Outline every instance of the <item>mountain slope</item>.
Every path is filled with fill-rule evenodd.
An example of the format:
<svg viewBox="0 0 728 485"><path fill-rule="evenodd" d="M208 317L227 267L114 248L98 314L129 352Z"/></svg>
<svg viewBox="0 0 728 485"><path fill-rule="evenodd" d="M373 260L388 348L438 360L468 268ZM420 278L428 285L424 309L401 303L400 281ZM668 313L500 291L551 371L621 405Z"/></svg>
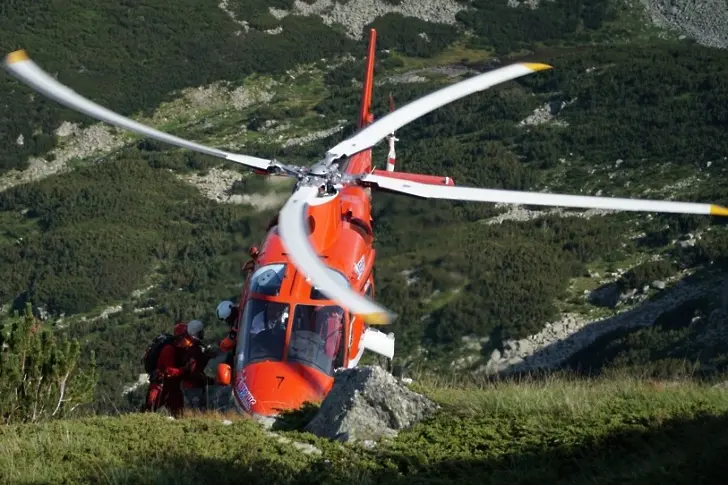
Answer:
<svg viewBox="0 0 728 485"><path fill-rule="evenodd" d="M593 194L658 197L726 203L727 54L723 51L658 36L619 2L557 1L514 9L506 2L476 1L452 23L434 24L392 14L371 17L381 39L374 106L378 117L387 111L387 93L392 92L398 105L476 71L517 60L548 62L556 69L473 96L433 113L399 131L398 164L402 170L449 175L462 185ZM24 185L5 177L0 195L2 298L6 311L30 299L49 324L83 341L85 350L95 350L102 372L97 408L131 405L120 396L122 388L138 379L140 355L150 339L176 319L202 318L211 328L210 339L224 334L213 318L214 303L240 293L239 267L291 187L274 185L222 163L102 128L34 96L3 73L3 98L15 104L3 121L23 129L0 130L9 137L7 160L26 161L29 153L43 154L51 146L37 141L63 126L54 163L62 174ZM724 224L707 218L516 209L488 205L415 200L377 193L378 299L401 316L394 328L400 362L439 368L489 371L541 362L528 358L561 341L574 341L559 363L592 342L599 321L656 295L670 301L673 284L692 273L718 279L726 253ZM21 40L40 64L84 94L121 111L182 136L247 153L307 164L352 131L362 72L363 45L329 20L290 14L291 2L212 2L195 18L188 3L147 21L155 0L112 6L77 0L75 7L32 30L8 25L1 35ZM9 18L43 18L53 7L20 2ZM691 306L721 324L719 294ZM700 345L677 345L670 359L703 359ZM83 50L91 33L105 29L117 40ZM388 3L352 0L333 9L354 16L367 5ZM704 365L722 370L726 347L719 343ZM625 351L666 345L646 339L632 338ZM614 355L568 362L600 368ZM38 158L26 179L40 179L48 165ZM643 355L627 364L650 367L653 357ZM83 120L91 126L82 132L66 122ZM374 157L383 164L386 152L377 146ZM681 314L676 325L683 327L693 320ZM320 33L321 45L302 41ZM190 40L189 32L199 30L201 37Z"/></svg>

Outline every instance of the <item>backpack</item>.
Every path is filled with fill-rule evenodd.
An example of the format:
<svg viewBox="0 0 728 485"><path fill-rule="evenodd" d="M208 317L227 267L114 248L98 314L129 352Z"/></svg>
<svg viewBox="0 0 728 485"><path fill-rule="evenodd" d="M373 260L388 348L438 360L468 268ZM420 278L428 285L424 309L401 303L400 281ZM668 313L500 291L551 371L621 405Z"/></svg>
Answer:
<svg viewBox="0 0 728 485"><path fill-rule="evenodd" d="M142 359L142 361L146 373L151 376L156 369L160 352L165 345L170 344L176 339L176 336L167 333L163 333L158 335L147 348Z"/></svg>

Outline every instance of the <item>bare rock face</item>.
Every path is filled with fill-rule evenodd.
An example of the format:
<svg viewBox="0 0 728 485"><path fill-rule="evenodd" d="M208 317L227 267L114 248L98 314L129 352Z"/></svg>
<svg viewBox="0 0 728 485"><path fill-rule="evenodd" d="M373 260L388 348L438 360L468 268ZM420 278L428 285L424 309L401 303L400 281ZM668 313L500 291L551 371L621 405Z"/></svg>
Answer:
<svg viewBox="0 0 728 485"><path fill-rule="evenodd" d="M386 14L395 12L407 17L415 17L430 22L456 24L456 14L468 7L457 0L401 0L397 2L386 0L350 0L346 1L322 0L296 0L292 11L276 9L270 9L271 14L280 19L292 13L306 16L311 15L319 15L326 25L339 24L347 27L347 34L350 38L357 39L361 38L364 27L375 19Z"/></svg>
<svg viewBox="0 0 728 485"><path fill-rule="evenodd" d="M335 375L333 388L324 400L318 413L306 426L304 430L320 436L343 441L355 441L374 440L384 437L393 438L399 430L409 427L433 413L440 407L427 398L409 389L400 381L379 366L368 366L359 368L342 370Z"/></svg>
<svg viewBox="0 0 728 485"><path fill-rule="evenodd" d="M516 372L524 372L558 367L577 352L586 348L602 336L620 329L634 329L654 325L658 318L686 303L697 298L715 297L725 292L726 309L728 309L728 278L722 286L714 277L698 282L690 283L683 278L671 287L665 289L661 297L647 300L643 289L642 295L635 289L623 294L613 287L608 298L602 296L601 304L607 305L615 304L622 300L642 300L639 305L593 320L579 314L565 314L560 321L548 323L542 331L520 340L509 340L504 343L503 349L496 349L487 363L475 371L477 373L505 375ZM725 338L722 310L711 314L709 322L715 333L704 332L708 337L708 341ZM666 283L659 281L656 286L662 286Z"/></svg>
<svg viewBox="0 0 728 485"><path fill-rule="evenodd" d="M662 28L669 28L694 39L699 43L708 47L723 48L728 48L728 3L724 0L640 0L645 9L647 14L655 25Z"/></svg>

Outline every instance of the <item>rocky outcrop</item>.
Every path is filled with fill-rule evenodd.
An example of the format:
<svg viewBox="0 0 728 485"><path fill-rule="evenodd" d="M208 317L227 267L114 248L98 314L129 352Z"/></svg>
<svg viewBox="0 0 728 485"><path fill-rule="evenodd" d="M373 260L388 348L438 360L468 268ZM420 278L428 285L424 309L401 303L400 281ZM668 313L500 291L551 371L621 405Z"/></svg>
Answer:
<svg viewBox="0 0 728 485"><path fill-rule="evenodd" d="M178 175L179 178L197 187L204 196L212 200L223 203L242 204L248 204L253 206L259 210L263 210L280 206L282 205L286 198L287 194L280 194L273 192L265 194L232 194L231 189L234 183L244 176L235 171L218 168L214 168L204 175L195 174L187 175Z"/></svg>
<svg viewBox="0 0 728 485"><path fill-rule="evenodd" d="M285 147L303 145L321 139L326 138L342 130L345 126L347 120L339 120L337 126L331 128L313 132L300 137L292 138L288 139L284 144Z"/></svg>
<svg viewBox="0 0 728 485"><path fill-rule="evenodd" d="M377 365L337 371L332 389L323 402L316 416L306 425L305 430L319 436L344 441L365 441L395 437L398 431L409 427L428 416L439 408L437 404L406 387L403 383Z"/></svg>
<svg viewBox="0 0 728 485"><path fill-rule="evenodd" d="M278 83L271 79L267 79L253 85L248 85L233 87L230 83L223 81L216 82L209 85L187 88L176 92L176 99L163 103L156 109L154 114L150 119L140 118L140 122L156 126L173 120L186 119L195 119L208 112L228 109L241 110L259 103L266 103L272 100L275 95L273 89Z"/></svg>
<svg viewBox="0 0 728 485"><path fill-rule="evenodd" d="M63 173L69 169L69 163L73 160L106 155L123 146L125 142L125 137L119 130L104 124L95 124L81 130L76 125L65 122L56 131L59 137L65 138L62 144L43 158L35 157L29 159L29 167L23 171L12 170L0 178L0 192L14 186L38 180L51 175Z"/></svg>
<svg viewBox="0 0 728 485"><path fill-rule="evenodd" d="M601 216L617 212L612 210L600 209L590 209L582 211L570 210L565 210L560 208L541 210L532 210L526 209L519 205L505 204L496 204L496 207L510 206L511 207L508 211L493 217L484 220L483 223L488 225L499 224L505 221L514 221L523 222L546 216L555 215L562 217L576 217L588 219L595 216Z"/></svg>
<svg viewBox="0 0 728 485"><path fill-rule="evenodd" d="M521 372L543 368L547 369L559 366L576 352L585 348L600 337L619 329L629 329L650 326L663 314L694 298L719 294L725 289L713 279L708 278L700 283L693 284L687 283L684 279L665 291L659 298L646 301L631 309L620 312L615 315L594 320L575 314L567 314L559 321L547 324L542 331L523 339L505 342L502 349L495 349L486 365L481 367L476 371L487 374Z"/></svg>
<svg viewBox="0 0 728 485"><path fill-rule="evenodd" d="M555 120L554 118L566 107L576 101L576 98L571 100L558 102L558 101L547 103L540 107L534 110L534 112L519 123L518 126L533 126L548 123L559 126L569 126L564 120Z"/></svg>
<svg viewBox="0 0 728 485"><path fill-rule="evenodd" d="M640 0L648 17L656 26L673 30L694 39L699 43L709 47L728 48L728 3L724 0Z"/></svg>
<svg viewBox="0 0 728 485"><path fill-rule="evenodd" d="M724 0L628 0L628 4L633 7L642 7L648 20L658 27L671 30L680 33L682 38L688 37L705 46L720 48L728 48L728 3ZM508 6L515 8L525 6L534 9L538 7L542 0L508 0Z"/></svg>
<svg viewBox="0 0 728 485"><path fill-rule="evenodd" d="M104 157L121 148L132 139L132 134L104 123L97 123L81 129L77 124L64 121L54 132L61 139L58 147L42 158L37 157L29 159L29 167L23 171L10 171L0 178L0 191L22 184L40 180L49 176L66 172L71 168L74 160L81 160L93 157ZM210 85L184 89L177 93L178 97L171 101L161 104L151 118L133 117L137 121L156 127L173 120L194 119L209 111L233 108L237 110L241 110L254 104L268 102L274 97L272 89L276 82L270 79L252 86L231 87L228 83L218 82ZM264 201L263 204L272 204L272 201Z"/></svg>
<svg viewBox="0 0 728 485"><path fill-rule="evenodd" d="M234 12L230 9L229 4L229 0L223 0L218 4L218 8L219 8L229 16L233 22L242 28L242 30L236 32L236 35L240 35L244 32L249 32L250 28L247 22L238 19Z"/></svg>
<svg viewBox="0 0 728 485"><path fill-rule="evenodd" d="M284 436L282 436L274 432L268 430L264 432L268 436L274 439L283 445L287 445L297 449L303 453L309 455L320 455L323 453L320 449L313 445L296 441Z"/></svg>
<svg viewBox="0 0 728 485"><path fill-rule="evenodd" d="M507 6L514 8L525 6L529 7L532 9L536 9L539 5L541 0L508 0Z"/></svg>
<svg viewBox="0 0 728 485"><path fill-rule="evenodd" d="M467 67L455 65L448 66L437 66L413 70L402 73L389 76L381 79L375 80L374 85L379 86L390 84L421 83L429 80L422 74L428 74L443 75L452 78L457 78L466 74L478 74L481 72ZM361 87L362 83L357 81L353 83L356 87Z"/></svg>
<svg viewBox="0 0 728 485"><path fill-rule="evenodd" d="M463 4L455 0L402 0L397 4L383 0L350 0L341 3L330 0L317 0L312 3L296 0L292 12L276 9L270 9L272 15L280 19L291 13L303 15L319 15L327 25L340 24L346 27L348 36L355 39L361 38L365 26L378 17L395 12L410 17L415 17L430 22L449 24L456 24L455 15L466 8Z"/></svg>

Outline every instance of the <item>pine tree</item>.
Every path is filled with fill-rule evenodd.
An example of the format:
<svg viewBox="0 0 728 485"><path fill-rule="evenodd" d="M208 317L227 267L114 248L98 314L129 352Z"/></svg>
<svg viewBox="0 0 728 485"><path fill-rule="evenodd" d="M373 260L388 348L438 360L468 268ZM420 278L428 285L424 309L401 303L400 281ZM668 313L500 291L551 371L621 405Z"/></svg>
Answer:
<svg viewBox="0 0 728 485"><path fill-rule="evenodd" d="M92 400L97 379L94 354L80 367L81 357L79 342L54 335L51 330L43 328L41 322L33 316L31 303L27 303L24 316L19 316L17 310L12 318L0 323L0 421L6 424L21 422L34 422L67 416L80 406Z"/></svg>

